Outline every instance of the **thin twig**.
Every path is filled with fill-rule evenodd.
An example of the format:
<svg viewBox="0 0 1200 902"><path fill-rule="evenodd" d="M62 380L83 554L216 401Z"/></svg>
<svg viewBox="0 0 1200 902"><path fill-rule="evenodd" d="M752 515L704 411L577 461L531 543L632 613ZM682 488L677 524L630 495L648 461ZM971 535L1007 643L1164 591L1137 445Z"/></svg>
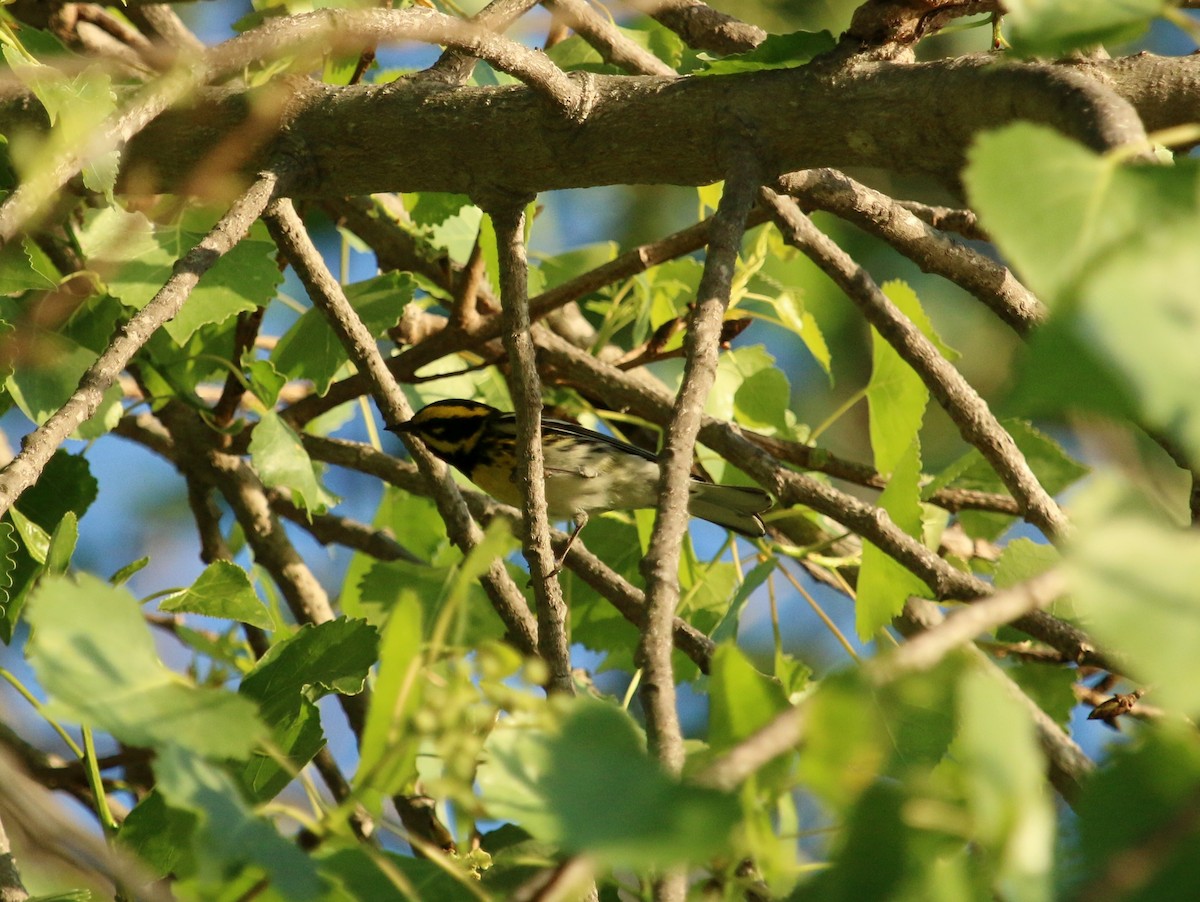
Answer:
<svg viewBox="0 0 1200 902"><path fill-rule="evenodd" d="M1066 580L1060 571L1052 570L1035 578L977 600L972 604L957 610L940 623L916 635L894 651L874 659L865 667L869 678L877 685L887 684L901 675L928 670L942 660L950 650L964 645L982 633L1011 622L1026 614L1045 607L1066 592Z"/></svg>
<svg viewBox="0 0 1200 902"><path fill-rule="evenodd" d="M675 70L650 52L623 35L607 17L599 13L585 0L545 0L544 5L590 45L597 50L605 61L634 73L670 77L679 75Z"/></svg>
<svg viewBox="0 0 1200 902"><path fill-rule="evenodd" d="M759 27L745 23L698 0L633 0L635 6L643 9L663 25L675 32L691 47L721 55L741 53L752 50L767 38L767 33Z"/></svg>

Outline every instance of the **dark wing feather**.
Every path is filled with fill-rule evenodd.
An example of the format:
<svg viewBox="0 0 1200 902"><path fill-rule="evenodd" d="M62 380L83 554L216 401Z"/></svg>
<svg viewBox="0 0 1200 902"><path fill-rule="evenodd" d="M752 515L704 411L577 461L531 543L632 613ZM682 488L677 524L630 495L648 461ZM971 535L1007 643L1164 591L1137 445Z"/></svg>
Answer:
<svg viewBox="0 0 1200 902"><path fill-rule="evenodd" d="M658 457L654 453L620 440L569 422L543 418L542 425L544 432L565 435L605 445L615 450L634 455L651 462L658 463ZM495 420L496 424L515 434L515 416L511 413L507 413Z"/></svg>

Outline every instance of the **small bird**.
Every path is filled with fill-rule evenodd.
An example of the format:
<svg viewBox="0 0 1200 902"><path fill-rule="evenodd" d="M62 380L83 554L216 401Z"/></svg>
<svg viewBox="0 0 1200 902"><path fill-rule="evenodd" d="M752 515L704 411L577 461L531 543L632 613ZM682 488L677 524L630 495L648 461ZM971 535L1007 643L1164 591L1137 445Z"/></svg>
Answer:
<svg viewBox="0 0 1200 902"><path fill-rule="evenodd" d="M574 520L573 540L592 512L649 508L657 506L658 459L653 453L572 423L543 418L542 434L548 514L552 520ZM442 400L425 406L406 422L388 427L394 433L415 435L438 457L459 470L481 489L499 501L519 507L522 501L516 478L515 415L472 400ZM772 506L771 497L760 488L712 484L693 478L690 489L689 513L754 539L765 534L764 522L757 516Z"/></svg>

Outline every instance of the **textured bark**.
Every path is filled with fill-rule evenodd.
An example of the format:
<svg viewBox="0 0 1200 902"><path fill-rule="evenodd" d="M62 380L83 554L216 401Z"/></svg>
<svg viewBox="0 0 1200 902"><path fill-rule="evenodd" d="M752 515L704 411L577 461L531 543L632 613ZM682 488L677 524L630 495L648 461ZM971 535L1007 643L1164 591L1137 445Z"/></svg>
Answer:
<svg viewBox="0 0 1200 902"><path fill-rule="evenodd" d="M524 86L455 88L431 82L408 81L386 86L330 87L294 77L254 91L210 88L195 105L162 114L131 142L125 154L122 185L132 191L187 190L197 171L209 171L220 159L249 174L281 143L307 170L297 196L334 197L386 191L441 190L475 195L497 191L521 193L614 184L707 184L722 178L730 161L714 135L733 133L753 147L769 174L814 167L869 167L926 176L954 188L967 149L977 133L1019 119L1045 123L1099 151L1145 139L1145 130L1200 120L1200 57L1163 58L1144 54L1126 59L1072 64L996 63L989 56L922 64L864 62L710 77L586 76L591 105L581 121L567 116L541 93ZM31 118L27 99L12 95L0 108L0 133Z"/></svg>

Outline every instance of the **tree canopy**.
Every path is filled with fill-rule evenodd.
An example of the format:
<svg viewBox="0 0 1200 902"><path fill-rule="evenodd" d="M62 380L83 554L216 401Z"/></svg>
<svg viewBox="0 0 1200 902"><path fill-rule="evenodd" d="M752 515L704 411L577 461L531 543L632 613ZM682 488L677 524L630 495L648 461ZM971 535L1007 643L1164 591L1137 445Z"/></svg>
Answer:
<svg viewBox="0 0 1200 902"><path fill-rule="evenodd" d="M0 898L347 899L1195 899L1200 882L1200 399L1200 105L1199 2L1156 0L861 0L796 11L694 0L495 0L486 6L258 0L251 4L13 2L0 9L5 76L0 94L0 427L8 443L0 484L0 788ZM594 515L573 544L546 515L542 415L613 435L659 455L658 508ZM447 397L513 410L520 511L487 497L416 442L381 432ZM691 479L762 487L775 499L760 540L688 521Z"/></svg>

